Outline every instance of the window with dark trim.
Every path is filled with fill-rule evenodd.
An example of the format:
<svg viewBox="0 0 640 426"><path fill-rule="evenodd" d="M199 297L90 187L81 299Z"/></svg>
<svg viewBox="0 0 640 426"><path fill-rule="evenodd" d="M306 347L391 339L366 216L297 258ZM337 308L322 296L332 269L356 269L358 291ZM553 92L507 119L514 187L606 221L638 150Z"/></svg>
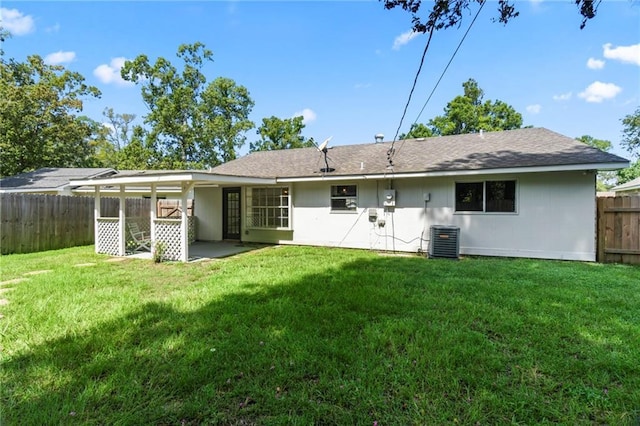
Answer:
<svg viewBox="0 0 640 426"><path fill-rule="evenodd" d="M251 228L286 229L290 228L290 221L289 214L290 208L288 187L253 187L247 189L247 226Z"/></svg>
<svg viewBox="0 0 640 426"><path fill-rule="evenodd" d="M457 182L455 186L455 210L459 212L516 212L516 180L505 180L503 181L463 182Z"/></svg>
<svg viewBox="0 0 640 426"><path fill-rule="evenodd" d="M355 211L357 208L357 185L331 185L331 211Z"/></svg>

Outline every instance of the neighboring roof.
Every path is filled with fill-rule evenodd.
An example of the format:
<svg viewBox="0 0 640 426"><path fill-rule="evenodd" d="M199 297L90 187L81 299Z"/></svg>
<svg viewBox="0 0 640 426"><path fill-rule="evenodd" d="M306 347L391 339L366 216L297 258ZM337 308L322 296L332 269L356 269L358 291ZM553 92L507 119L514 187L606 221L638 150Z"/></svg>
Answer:
<svg viewBox="0 0 640 426"><path fill-rule="evenodd" d="M38 170L0 179L0 192L36 192L59 191L67 189L71 180L88 179L99 177L109 176L117 173L114 169L108 168L43 168Z"/></svg>
<svg viewBox="0 0 640 426"><path fill-rule="evenodd" d="M572 138L541 128L527 128L518 130L415 139L394 142L393 170L388 168L387 153L393 145L389 142L331 147L328 152L329 167L336 170L324 175L320 169L325 167L323 154L315 148L307 148L256 152L213 168L210 173L221 175L275 178L294 178L388 174L454 172L520 168L541 168L567 170L578 168L587 169L619 169L628 166L628 161L621 157L598 150Z"/></svg>
<svg viewBox="0 0 640 426"><path fill-rule="evenodd" d="M640 191L640 177L637 178L623 184L617 186L611 189L611 191L618 192L636 191Z"/></svg>

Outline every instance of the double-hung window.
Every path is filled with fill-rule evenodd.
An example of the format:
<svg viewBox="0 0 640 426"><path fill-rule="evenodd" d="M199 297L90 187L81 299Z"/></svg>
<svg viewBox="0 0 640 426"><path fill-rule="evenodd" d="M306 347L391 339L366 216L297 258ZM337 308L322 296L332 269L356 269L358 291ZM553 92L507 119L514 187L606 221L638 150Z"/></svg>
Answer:
<svg viewBox="0 0 640 426"><path fill-rule="evenodd" d="M456 212L516 212L516 180L502 180L500 181L462 182L455 183L455 208Z"/></svg>
<svg viewBox="0 0 640 426"><path fill-rule="evenodd" d="M282 229L290 229L290 194L289 187L252 187L247 189L246 195L247 201L247 226L251 228Z"/></svg>
<svg viewBox="0 0 640 426"><path fill-rule="evenodd" d="M357 207L357 185L331 185L331 211L356 211Z"/></svg>

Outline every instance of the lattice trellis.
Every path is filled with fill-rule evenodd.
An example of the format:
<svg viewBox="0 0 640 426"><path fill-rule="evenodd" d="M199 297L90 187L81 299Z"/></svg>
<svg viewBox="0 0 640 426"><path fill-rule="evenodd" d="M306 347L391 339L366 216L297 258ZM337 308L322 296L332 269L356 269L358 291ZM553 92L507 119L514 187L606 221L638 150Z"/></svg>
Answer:
<svg viewBox="0 0 640 426"><path fill-rule="evenodd" d="M164 253L163 259L167 260L180 260L182 252L181 245L181 220L161 219L155 220L155 240L154 244L156 245L160 243L163 245Z"/></svg>
<svg viewBox="0 0 640 426"><path fill-rule="evenodd" d="M97 251L99 253L114 255L119 255L119 222L118 218L97 218L98 227L96 239Z"/></svg>
<svg viewBox="0 0 640 426"><path fill-rule="evenodd" d="M189 216L188 219L188 243L191 244L196 241L196 227L197 221L195 216Z"/></svg>
<svg viewBox="0 0 640 426"><path fill-rule="evenodd" d="M171 219L157 219L155 222L155 240L154 244L162 243L164 247L164 260L181 260L182 256L181 241L181 220ZM97 252L112 255L119 255L119 218L98 218L98 234L96 238ZM195 240L196 236L196 218L191 215L188 219L188 244L192 244ZM150 222L144 218L135 218L127 217L125 222L136 222L141 230L150 235ZM129 232L125 232L126 247L129 247L129 243L132 239Z"/></svg>

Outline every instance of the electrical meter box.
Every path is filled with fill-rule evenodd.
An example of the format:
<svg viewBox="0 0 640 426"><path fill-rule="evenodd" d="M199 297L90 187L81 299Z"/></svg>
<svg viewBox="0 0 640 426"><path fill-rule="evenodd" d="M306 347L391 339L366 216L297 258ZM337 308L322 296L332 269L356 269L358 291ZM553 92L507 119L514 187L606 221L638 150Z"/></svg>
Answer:
<svg viewBox="0 0 640 426"><path fill-rule="evenodd" d="M383 206L388 207L395 207L396 203L396 191L392 189L390 189L384 191L384 195Z"/></svg>
<svg viewBox="0 0 640 426"><path fill-rule="evenodd" d="M369 217L369 222L375 223L377 220L378 215L377 210L376 208L370 208L368 209Z"/></svg>

